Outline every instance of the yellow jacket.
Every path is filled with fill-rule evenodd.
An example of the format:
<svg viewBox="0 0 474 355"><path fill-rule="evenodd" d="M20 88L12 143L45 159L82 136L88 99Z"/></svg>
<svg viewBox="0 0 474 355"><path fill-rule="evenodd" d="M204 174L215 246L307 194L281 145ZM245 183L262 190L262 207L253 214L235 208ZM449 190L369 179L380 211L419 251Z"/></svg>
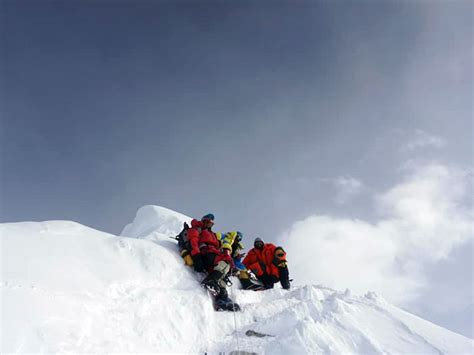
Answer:
<svg viewBox="0 0 474 355"><path fill-rule="evenodd" d="M233 232L223 233L216 233L217 238L220 242L220 247L223 249L227 249L231 251L231 255L237 252L237 250L232 250L232 244L233 246L235 240L239 234L237 231L231 231ZM238 250L242 250L244 248L243 244L240 242L236 245L238 245ZM241 239L241 235L240 233L240 237Z"/></svg>

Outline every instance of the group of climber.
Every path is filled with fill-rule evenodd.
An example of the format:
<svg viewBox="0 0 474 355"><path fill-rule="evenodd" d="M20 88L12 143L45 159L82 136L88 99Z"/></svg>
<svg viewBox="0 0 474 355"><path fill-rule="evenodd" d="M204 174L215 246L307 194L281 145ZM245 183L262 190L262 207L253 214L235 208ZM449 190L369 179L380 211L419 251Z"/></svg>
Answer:
<svg viewBox="0 0 474 355"><path fill-rule="evenodd" d="M276 282L280 282L283 289L290 289L290 282L286 254L283 248L270 243L264 243L262 239L256 238L254 242L254 247L247 254L243 253L242 233L237 231L225 233L215 233L212 229L214 222L214 215L210 213L203 216L200 220L192 219L190 227L186 222L180 234L176 236L181 254L186 264L193 267L195 271L207 273L201 284L211 292L215 297L217 304L222 306L215 308L226 310L237 310L238 306L230 300L226 288L230 283L229 276L238 276L243 289L252 290L262 290L272 288Z"/></svg>

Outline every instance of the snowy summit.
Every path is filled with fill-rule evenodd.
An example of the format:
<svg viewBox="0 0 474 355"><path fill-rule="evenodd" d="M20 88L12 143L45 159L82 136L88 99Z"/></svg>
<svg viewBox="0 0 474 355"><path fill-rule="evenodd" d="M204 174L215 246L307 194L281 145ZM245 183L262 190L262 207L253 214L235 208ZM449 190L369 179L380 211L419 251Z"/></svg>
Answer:
<svg viewBox="0 0 474 355"><path fill-rule="evenodd" d="M279 286L274 289L259 292L241 290L235 281L229 293L241 306L241 312L214 312L209 294L200 287L200 277L190 268L185 266L177 251L176 242L170 238L179 233L184 221L189 222L191 218L163 207L145 206L138 211L134 221L125 227L120 237L95 230L74 222L62 221L10 223L0 225L2 256L1 288L2 304L1 353L41 353L64 352L85 353L138 352L159 353L166 352L195 353L242 352L274 354L410 353L425 354L473 354L474 344L472 340L440 327L395 307L373 293L362 296L314 285L294 286L289 292Z"/></svg>

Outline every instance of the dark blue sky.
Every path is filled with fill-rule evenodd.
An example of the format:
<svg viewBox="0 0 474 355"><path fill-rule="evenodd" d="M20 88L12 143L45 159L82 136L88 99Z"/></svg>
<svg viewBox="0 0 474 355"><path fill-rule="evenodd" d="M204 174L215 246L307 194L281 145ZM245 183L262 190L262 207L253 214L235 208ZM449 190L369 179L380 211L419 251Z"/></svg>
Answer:
<svg viewBox="0 0 474 355"><path fill-rule="evenodd" d="M282 219L286 224L315 210L327 208L326 194L315 186L301 191L294 181L302 177L336 176L354 170L363 175L368 166L361 166L360 157L372 148L369 144L386 128L412 126L415 117L401 114L399 76L417 43L422 8L410 3L362 4L315 2L284 3L280 2L244 2L234 5L229 2L112 1L2 1L2 18L4 37L1 64L4 86L3 105L3 198L5 202L1 218L6 221L60 218L73 219L107 231L118 232L139 206L149 203L161 204L193 215L212 210L227 227L236 227L261 234L268 228L267 219ZM357 66L365 60L370 68ZM442 132L448 127L432 127Z"/></svg>
<svg viewBox="0 0 474 355"><path fill-rule="evenodd" d="M143 204L158 204L198 218L209 211L216 215L216 229L241 229L250 241L256 235L271 241L298 220L313 214L324 214L372 220L376 214L367 195L387 189L400 179L399 167L408 159L436 159L463 166L472 164L472 6L469 1L429 2L223 1L1 1L1 176L1 222L68 219L117 234ZM419 151L415 157L400 154L400 147L417 129L452 142L443 151ZM350 176L364 182L366 194L346 204L336 203L337 187L333 182L340 176Z"/></svg>

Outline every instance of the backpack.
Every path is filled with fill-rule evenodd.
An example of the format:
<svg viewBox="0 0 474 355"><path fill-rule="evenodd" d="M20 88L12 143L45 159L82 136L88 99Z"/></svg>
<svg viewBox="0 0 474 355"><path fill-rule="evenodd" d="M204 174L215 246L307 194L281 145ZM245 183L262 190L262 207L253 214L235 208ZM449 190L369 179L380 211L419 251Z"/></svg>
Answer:
<svg viewBox="0 0 474 355"><path fill-rule="evenodd" d="M183 226L183 230L174 238L178 241L178 244L179 250L189 249L188 234L189 225L185 222L184 222Z"/></svg>

